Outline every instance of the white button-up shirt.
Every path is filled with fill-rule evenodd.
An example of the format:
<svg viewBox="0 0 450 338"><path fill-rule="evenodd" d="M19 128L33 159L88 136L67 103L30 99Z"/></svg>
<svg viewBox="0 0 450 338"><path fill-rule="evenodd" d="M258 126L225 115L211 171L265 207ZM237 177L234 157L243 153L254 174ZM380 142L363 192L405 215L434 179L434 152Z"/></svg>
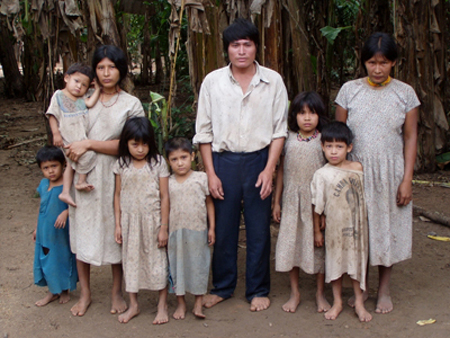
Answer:
<svg viewBox="0 0 450 338"><path fill-rule="evenodd" d="M212 143L212 152L228 151L235 152L251 152L260 150L270 145L273 139L287 137L287 122L288 100L286 88L280 75L276 72L260 65L255 62L256 72L251 81L245 94L244 94L240 85L234 78L231 71L230 65L211 72L205 78L201 86L198 104L196 127L196 134L193 140L193 144L204 143Z"/></svg>

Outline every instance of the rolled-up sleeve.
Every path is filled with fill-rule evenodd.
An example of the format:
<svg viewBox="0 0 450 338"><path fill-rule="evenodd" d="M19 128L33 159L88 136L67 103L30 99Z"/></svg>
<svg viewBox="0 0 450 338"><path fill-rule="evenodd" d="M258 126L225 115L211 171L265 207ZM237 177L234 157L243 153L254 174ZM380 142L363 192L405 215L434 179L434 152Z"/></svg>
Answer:
<svg viewBox="0 0 450 338"><path fill-rule="evenodd" d="M213 134L211 116L211 110L210 95L208 85L209 80L205 79L201 86L200 91L197 111L196 126L196 133L193 139L193 144L212 143L213 139Z"/></svg>
<svg viewBox="0 0 450 338"><path fill-rule="evenodd" d="M288 108L289 103L286 88L280 77L280 81L277 84L277 90L276 97L274 101L273 110L273 129L272 140L279 138L286 138L288 134L287 124Z"/></svg>

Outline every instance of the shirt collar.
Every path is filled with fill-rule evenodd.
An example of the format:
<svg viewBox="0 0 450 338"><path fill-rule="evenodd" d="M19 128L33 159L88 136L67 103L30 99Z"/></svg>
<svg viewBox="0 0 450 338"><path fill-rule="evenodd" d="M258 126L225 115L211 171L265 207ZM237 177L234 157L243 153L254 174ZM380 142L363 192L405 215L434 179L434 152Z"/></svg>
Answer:
<svg viewBox="0 0 450 338"><path fill-rule="evenodd" d="M261 67L257 61L254 61L255 67L256 65L256 70L255 74L252 79L251 84L255 85L256 86L261 82L267 83L268 85L269 81L264 75ZM231 63L229 63L227 67L227 72L231 82L234 83L238 83L234 77L232 72L231 69Z"/></svg>

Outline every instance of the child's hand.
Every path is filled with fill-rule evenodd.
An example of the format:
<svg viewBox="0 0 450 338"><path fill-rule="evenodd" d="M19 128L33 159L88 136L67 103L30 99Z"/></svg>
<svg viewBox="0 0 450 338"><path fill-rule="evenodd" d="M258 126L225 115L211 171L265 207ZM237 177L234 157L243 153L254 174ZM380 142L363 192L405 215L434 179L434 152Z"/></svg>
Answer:
<svg viewBox="0 0 450 338"><path fill-rule="evenodd" d="M95 90L100 90L102 88L95 78L94 78L91 84L92 84Z"/></svg>
<svg viewBox="0 0 450 338"><path fill-rule="evenodd" d="M32 234L32 238L35 243L36 240L36 229L35 229Z"/></svg>
<svg viewBox="0 0 450 338"><path fill-rule="evenodd" d="M68 210L66 209L58 216L55 222L54 226L56 229L65 228L65 227L67 220L68 214Z"/></svg>
<svg viewBox="0 0 450 338"><path fill-rule="evenodd" d="M158 243L158 247L161 248L166 246L168 242L168 230L167 225L162 225L160 229L157 237Z"/></svg>
<svg viewBox="0 0 450 338"><path fill-rule="evenodd" d="M53 142L54 146L59 147L65 146L64 145L63 140L61 134L59 133L55 133L57 134L53 134Z"/></svg>
<svg viewBox="0 0 450 338"><path fill-rule="evenodd" d="M279 204L275 203L272 214L273 218L276 222L280 223L281 217L281 208Z"/></svg>
<svg viewBox="0 0 450 338"><path fill-rule="evenodd" d="M321 231L315 231L314 236L314 245L317 247L322 247L324 243L324 240L323 235Z"/></svg>
<svg viewBox="0 0 450 338"><path fill-rule="evenodd" d="M120 224L118 225L116 225L115 230L115 240L118 244L122 244L122 233Z"/></svg>
<svg viewBox="0 0 450 338"><path fill-rule="evenodd" d="M326 226L326 216L323 214L321 214L320 217L320 230L323 231L325 230Z"/></svg>
<svg viewBox="0 0 450 338"><path fill-rule="evenodd" d="M215 241L215 231L211 229L209 229L208 232L208 246L210 246L214 245Z"/></svg>

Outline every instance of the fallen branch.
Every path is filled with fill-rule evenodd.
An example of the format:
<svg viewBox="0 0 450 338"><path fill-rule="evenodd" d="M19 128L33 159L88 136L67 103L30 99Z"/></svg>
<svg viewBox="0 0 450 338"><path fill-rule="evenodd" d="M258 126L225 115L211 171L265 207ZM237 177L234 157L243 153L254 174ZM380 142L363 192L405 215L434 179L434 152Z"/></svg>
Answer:
<svg viewBox="0 0 450 338"><path fill-rule="evenodd" d="M416 184L421 185L436 186L440 186L450 188L450 183L446 182L431 181L419 180L414 180L412 181L415 186Z"/></svg>
<svg viewBox="0 0 450 338"><path fill-rule="evenodd" d="M43 140L44 140L48 137L44 136L46 137L40 137L35 139L29 140L15 144L8 146L7 149L10 149L18 147L22 145L31 143Z"/></svg>
<svg viewBox="0 0 450 338"><path fill-rule="evenodd" d="M437 223L450 227L450 217L444 215L435 211L429 211L419 206L415 205L413 206L414 212L415 214L424 216L425 217L436 223Z"/></svg>

